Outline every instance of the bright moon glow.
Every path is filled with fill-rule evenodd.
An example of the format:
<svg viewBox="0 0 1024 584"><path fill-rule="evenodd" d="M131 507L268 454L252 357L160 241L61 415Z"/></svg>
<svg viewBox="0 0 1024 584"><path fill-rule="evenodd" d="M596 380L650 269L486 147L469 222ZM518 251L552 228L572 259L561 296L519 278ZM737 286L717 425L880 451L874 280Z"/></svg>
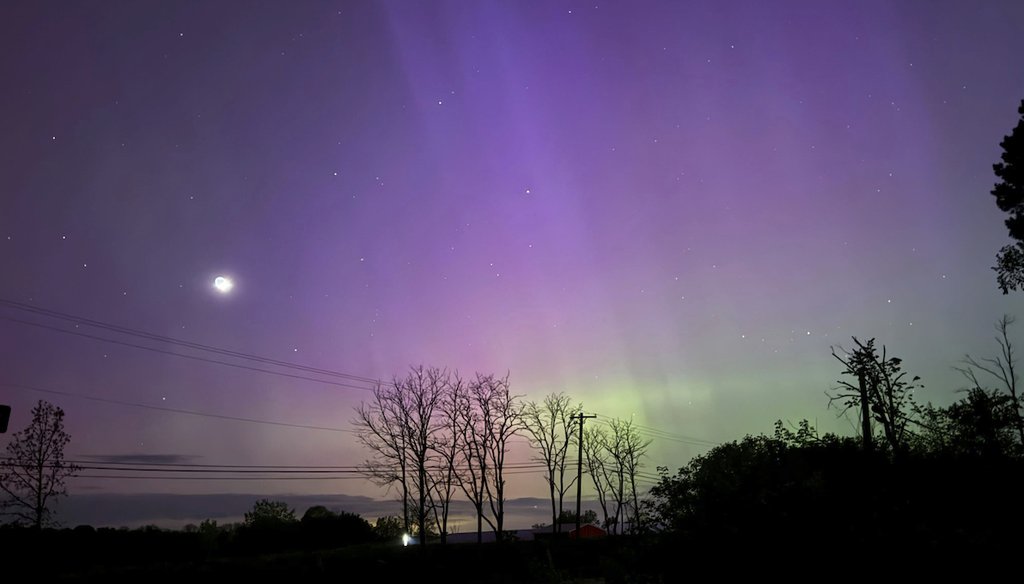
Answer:
<svg viewBox="0 0 1024 584"><path fill-rule="evenodd" d="M233 282L229 277L219 276L215 278L213 285L215 289L222 294L226 294L230 292L234 286Z"/></svg>

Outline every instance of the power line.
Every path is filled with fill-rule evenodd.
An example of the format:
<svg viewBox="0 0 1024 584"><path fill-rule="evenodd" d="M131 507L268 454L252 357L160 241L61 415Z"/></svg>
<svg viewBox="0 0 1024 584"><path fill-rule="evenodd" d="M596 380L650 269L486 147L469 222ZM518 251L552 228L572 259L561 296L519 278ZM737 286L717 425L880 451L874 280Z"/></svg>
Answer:
<svg viewBox="0 0 1024 584"><path fill-rule="evenodd" d="M159 468L145 467L127 468L119 466L95 465L76 465L82 470L117 471L124 471L129 470L135 473L190 473L205 474L214 473L283 475L288 474L311 474L315 475L330 474L354 474L362 476L367 475L366 471L353 469L349 470L290 469L238 469L228 470L208 468Z"/></svg>
<svg viewBox="0 0 1024 584"><path fill-rule="evenodd" d="M666 431L629 421L641 434L646 434L650 437L659 438L696 446L707 446L711 447L719 445L718 443L705 439L687 436ZM607 420L627 421L622 418L601 414L597 414L600 416L599 421L608 426L612 424Z"/></svg>
<svg viewBox="0 0 1024 584"><path fill-rule="evenodd" d="M358 433L354 430L341 428L317 426L223 415L124 401L71 392L61 391L20 384L0 383L0 387L4 387L74 397L99 402L180 414L243 422L335 432ZM360 468L354 465L344 466L316 466L258 465L218 465L191 463L124 462L107 462L108 464L161 466L174 467L257 468ZM506 469L512 466L523 466L536 467L541 469L545 468L543 461L530 461L507 463ZM85 464L96 464L96 460L70 461ZM7 458L0 455L0 459Z"/></svg>
<svg viewBox="0 0 1024 584"><path fill-rule="evenodd" d="M180 465L182 468L171 468L158 463L142 462L111 462L98 464L94 461L66 460L65 462L78 465L82 470L130 470L134 472L225 472L252 473L256 472L279 473L301 473L306 472L315 474L332 473L357 473L364 474L368 473L367 469L356 466L282 466L234 464L215 465L211 464ZM539 464L520 462L505 465L504 468L512 470L544 470ZM455 470L465 470L464 466L457 466Z"/></svg>
<svg viewBox="0 0 1024 584"><path fill-rule="evenodd" d="M362 467L353 465L343 466L322 466L312 465L308 466L298 465L241 465L219 464L181 463L170 463L131 461L114 462L92 459L87 455L79 455L87 460L68 459L64 461L75 464L105 464L125 466L184 467L228 469L310 469L345 471L358 470Z"/></svg>
<svg viewBox="0 0 1024 584"><path fill-rule="evenodd" d="M219 465L192 463L156 463L131 461L119 462L98 462L94 460L64 459L64 465L72 464L83 470L102 470L159 473L216 473L249 474L263 473L274 474L354 474L367 475L372 474L366 467L352 466L246 465ZM532 462L513 462L504 464L503 469L518 471L531 471L544 470L542 465ZM0 456L0 460L13 461L18 459L8 456ZM44 468L54 468L56 464L46 463L38 466ZM456 465L454 470L464 470L469 467L463 465ZM36 466L33 464L16 464L14 466ZM431 471L446 468L430 466ZM398 471L397 466L393 470Z"/></svg>
<svg viewBox="0 0 1024 584"><path fill-rule="evenodd" d="M646 432L661 434L667 437L673 437L682 440L686 440L696 442L704 442L713 445L718 445L715 442L708 440L667 431L637 423L631 420L627 420L635 427ZM602 414L598 414L605 420L612 419L612 420L627 421L623 418Z"/></svg>
<svg viewBox="0 0 1024 584"><path fill-rule="evenodd" d="M382 383L379 379L327 369L315 367L181 339L58 311L7 299L0 298L0 305L8 308L127 335L217 354L280 367L376 385ZM163 354L263 373L364 391L372 391L373 388L293 374L175 352L65 329L41 323L6 317L0 317L12 322L119 345L146 350ZM675 433L640 424L633 425L651 437L697 446L716 446L717 442ZM308 426L242 419L237 420L300 427ZM347 430L312 427L310 428L352 432ZM225 419L237 419L232 417L211 415L210 417L221 417ZM185 414L205 415L186 411L178 411ZM621 419L600 414L602 418ZM147 406L153 409L161 409L154 406Z"/></svg>
<svg viewBox="0 0 1024 584"><path fill-rule="evenodd" d="M287 476L267 476L263 477L241 476L164 476L152 475L148 476L142 475L76 475L71 478L90 479L128 479L151 480L198 480L213 481L224 480L247 481L282 480L352 480L357 479L372 480L371 477L359 475L325 476L305 476L301 477ZM539 471L512 471L503 473L507 475L530 474L535 474Z"/></svg>
<svg viewBox="0 0 1024 584"><path fill-rule="evenodd" d="M219 469L225 472L234 472L234 469L269 469L300 470L304 469L329 470L344 472L358 470L362 467L352 465L346 466L286 465L240 465L218 464L186 463L169 463L134 461L127 461L115 462L104 460L97 460L87 455L79 455L75 458L63 459L64 463L77 465L81 468L85 468L85 465L117 465L119 470L133 470L133 466L163 467L170 472L176 467L214 469ZM0 460L18 460L13 456L0 456Z"/></svg>
<svg viewBox="0 0 1024 584"><path fill-rule="evenodd" d="M314 367L205 344L176 338L128 327L48 309L33 305L0 298L0 305L22 311L85 325L123 334L139 337L185 347L283 367L347 379L364 383L377 384L382 382L378 379L327 369Z"/></svg>
<svg viewBox="0 0 1024 584"><path fill-rule="evenodd" d="M4 387L74 397L93 401L166 412L252 423L326 431L352 433L357 431L348 429L308 425L223 415L118 400L77 393L49 389L21 384L0 383L0 387ZM306 469L310 468L325 469L358 469L358 466L318 466L276 465L221 465L190 463L128 462L106 462L106 463L126 466L137 465L176 467L223 468L293 468ZM508 463L505 468L512 470L534 468L544 471L546 467L543 461L530 461ZM97 460L68 460L67 462L84 465L95 464ZM0 456L0 459L9 458Z"/></svg>
<svg viewBox="0 0 1024 584"><path fill-rule="evenodd" d="M131 402L100 397L89 395L43 388L19 384L0 383L0 386L18 389L72 397L99 402L173 413L251 423L334 432L356 433L356 431L349 429L283 422L217 414Z"/></svg>
<svg viewBox="0 0 1024 584"><path fill-rule="evenodd" d="M257 419L217 414L131 402L19 384L0 383L0 387L40 392L84 399L104 403L217 419L333 432L356 433L354 430ZM329 471L342 472L359 472L361 467L355 465L337 466L265 465L240 465L189 463L170 463L129 461L117 462L75 459L65 461L79 465L84 469L99 470L91 467L99 462L117 466L108 470L134 470L131 466L165 467L172 472L176 468L192 468L217 469L222 472L234 472L234 469L274 469L266 472L280 472L276 469L299 471L313 469L317 472ZM506 464L505 469L511 471L505 474L527 474L547 471L546 464L542 461L532 460ZM641 478L658 481L659 477L649 475ZM575 464L576 460L566 460L567 464ZM1 455L0 459L11 459Z"/></svg>
<svg viewBox="0 0 1024 584"><path fill-rule="evenodd" d="M285 480L301 480L305 481L320 480L348 480L359 479L370 480L366 477L358 476L316 477L300 477L280 476L258 477L216 477L194 476L140 476L118 475L77 475L72 478L91 479L116 479L123 480L127 479L158 480L164 481L171 480L206 480L210 481L223 480L248 481Z"/></svg>
<svg viewBox="0 0 1024 584"><path fill-rule="evenodd" d="M691 446L710 448L718 445L707 441L699 441L677 438L658 434L642 430L639 432L649 438L653 438L675 442Z"/></svg>
<svg viewBox="0 0 1024 584"><path fill-rule="evenodd" d="M0 317L8 321L50 330L66 334L78 336L113 344L131 347L149 351L213 364L216 364L295 379L304 380L351 389L366 391L372 391L372 388L358 386L347 383L319 379L311 377L281 372L225 361L180 353L133 343L102 337L81 332L64 329L58 327L9 317Z"/></svg>

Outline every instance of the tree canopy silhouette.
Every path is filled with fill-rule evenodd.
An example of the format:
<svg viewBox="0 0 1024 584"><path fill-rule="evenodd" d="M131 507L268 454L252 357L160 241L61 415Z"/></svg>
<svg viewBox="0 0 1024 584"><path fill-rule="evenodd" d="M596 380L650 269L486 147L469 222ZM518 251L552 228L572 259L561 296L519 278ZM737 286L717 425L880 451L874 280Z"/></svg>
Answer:
<svg viewBox="0 0 1024 584"><path fill-rule="evenodd" d="M995 184L991 192L995 197L999 208L1010 215L1005 221L1010 237L1018 241L1014 244L1006 245L997 253L997 265L993 268L997 273L997 281L1004 294L1024 287L1024 99L1017 112L1022 117L1011 133L1003 138L1000 144L1003 150L1001 157L1002 162L993 165L993 169L1000 182Z"/></svg>
<svg viewBox="0 0 1024 584"><path fill-rule="evenodd" d="M280 501L273 501L266 499L260 499L254 505L252 510L244 514L244 524L249 527L291 523L296 521L294 510L288 508L287 503Z"/></svg>
<svg viewBox="0 0 1024 584"><path fill-rule="evenodd" d="M32 410L32 421L28 427L14 434L7 448L7 458L0 460L0 488L7 497L5 501L0 501L0 510L5 514L14 516L16 522L27 522L37 529L52 523L51 500L66 494L66 479L78 472L78 466L64 462L64 448L70 441L70 435L64 431L63 421L64 413L62 409L41 399Z"/></svg>

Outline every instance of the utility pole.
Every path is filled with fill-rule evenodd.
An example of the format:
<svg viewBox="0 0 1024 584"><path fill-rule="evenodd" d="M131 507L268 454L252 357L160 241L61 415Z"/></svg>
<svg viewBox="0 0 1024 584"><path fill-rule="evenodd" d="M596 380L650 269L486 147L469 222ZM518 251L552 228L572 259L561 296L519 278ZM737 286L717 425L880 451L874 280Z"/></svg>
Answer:
<svg viewBox="0 0 1024 584"><path fill-rule="evenodd" d="M579 420L579 439L578 460L577 489L576 529L577 539L580 539L581 517L581 481L582 471L583 449L583 427L585 419L592 419L598 417L595 415L585 415L581 412L576 416Z"/></svg>

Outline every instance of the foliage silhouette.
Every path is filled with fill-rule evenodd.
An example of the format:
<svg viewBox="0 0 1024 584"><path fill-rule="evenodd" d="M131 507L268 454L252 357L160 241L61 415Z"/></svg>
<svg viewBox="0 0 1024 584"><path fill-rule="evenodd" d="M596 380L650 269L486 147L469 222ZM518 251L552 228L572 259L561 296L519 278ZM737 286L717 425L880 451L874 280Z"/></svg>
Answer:
<svg viewBox="0 0 1024 584"><path fill-rule="evenodd" d="M888 447L897 453L905 450L908 438L907 428L915 408L912 392L922 387L918 382L920 378L916 375L908 381L900 358L889 356L884 345L879 356L873 339L863 342L853 336L856 348L850 353L839 347L832 347L832 355L845 366L845 370L841 373L860 379L857 386L840 379L838 392L830 398L829 403L840 402L844 410L862 408L866 398L871 418L881 426Z"/></svg>
<svg viewBox="0 0 1024 584"><path fill-rule="evenodd" d="M650 490L655 503L657 523L663 529L706 541L746 547L769 546L782 542L813 548L818 540L877 546L893 552L900 546L953 547L1001 546L1020 539L1015 532L1024 515L1017 505L1008 508L1001 498L992 496L993 485L1018 484L1023 470L1019 459L983 460L973 456L954 457L945 452L909 452L898 458L883 450L864 452L856 439L827 435L812 443L794 444L776 437L752 436L715 447L672 475L662 466L660 481ZM920 539L906 540L909 533Z"/></svg>
<svg viewBox="0 0 1024 584"><path fill-rule="evenodd" d="M914 438L916 451L958 458L970 458L989 459L994 457L1005 458L1020 454L1020 444L1017 439L1016 416L1014 404L1008 395L975 387L968 390L964 398L944 408L936 408L929 404L919 409L920 427Z"/></svg>
<svg viewBox="0 0 1024 584"><path fill-rule="evenodd" d="M288 508L287 503L280 501L273 501L266 499L261 499L256 502L252 510L244 514L244 525L247 527L254 527L275 526L279 524L283 524L292 523L296 521L294 510Z"/></svg>
<svg viewBox="0 0 1024 584"><path fill-rule="evenodd" d="M41 399L32 410L32 420L28 427L14 434L7 446L7 457L0 460L0 489L7 497L0 503L0 512L14 517L16 522L26 522L38 530L52 522L52 501L66 494L66 480L76 474L78 467L64 461L64 449L70 441L70 435L64 431L63 421L64 415L63 410Z"/></svg>
<svg viewBox="0 0 1024 584"><path fill-rule="evenodd" d="M1005 221L1010 237L1018 242L1003 247L997 255L997 265L992 268L997 274L997 283L1005 295L1011 290L1021 289L1024 284L1024 99L1018 109L1021 119L1011 133L1003 138L1000 145L1003 150L1000 162L993 165L993 169L1000 182L996 183L991 191L999 208L1010 215Z"/></svg>
<svg viewBox="0 0 1024 584"><path fill-rule="evenodd" d="M335 513L322 506L309 507L300 522L303 543L307 549L328 548L344 546L372 541L375 537L373 529L369 523L357 514L342 511Z"/></svg>
<svg viewBox="0 0 1024 584"><path fill-rule="evenodd" d="M1009 335L1009 327L1015 322L1015 318L1005 314L995 325L997 332L996 341L1001 350L996 357L976 359L969 355L965 356L962 367L955 368L971 383L970 389L981 389L983 386L979 380L979 371L997 381L1000 387L993 391L993 397L1000 392L1007 397L1020 443L1024 445L1024 412L1021 407L1021 396L1018 390L1017 359L1014 346Z"/></svg>
<svg viewBox="0 0 1024 584"><path fill-rule="evenodd" d="M373 527L373 533L376 538L383 541L398 541L405 532L401 518L394 516L384 516L377 519Z"/></svg>

